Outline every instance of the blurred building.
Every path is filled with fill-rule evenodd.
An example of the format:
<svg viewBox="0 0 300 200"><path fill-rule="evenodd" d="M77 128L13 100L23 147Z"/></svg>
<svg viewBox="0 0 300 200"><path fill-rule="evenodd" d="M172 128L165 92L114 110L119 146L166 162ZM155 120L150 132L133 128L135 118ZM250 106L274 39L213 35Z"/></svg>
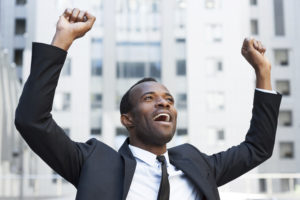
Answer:
<svg viewBox="0 0 300 200"><path fill-rule="evenodd" d="M53 116L58 123L74 141L85 141L94 136L117 150L129 133L120 124L119 103L122 96L130 86L143 77L154 77L167 86L175 98L179 115L176 135L169 146L190 142L203 151L209 154L223 150L242 141L250 124L252 101L255 85L255 77L252 68L241 56L240 49L244 38L250 35L263 41L267 48L267 55L273 64L272 80L273 88L284 95L279 119L278 134L273 157L265 163L251 172L252 174L271 173L300 173L300 158L298 154L300 141L299 130L299 107L296 103L300 96L298 79L300 58L296 57L300 53L298 36L300 31L298 8L300 4L297 0L267 0L263 1L251 0L206 0L200 1L186 0L91 0L87 2L76 0L50 0L46 1L30 0L1 0L1 42L9 51L10 61L24 68L18 68L21 79L26 80L30 70L31 50L31 41L50 43L55 31L55 25L59 15L68 7L77 7L90 12L97 17L94 27L86 36L74 42L68 53L56 92L53 108ZM275 180L265 176L256 176L252 178L242 178L221 188L224 193L236 192L268 194L294 191L300 184L296 176L279 176ZM41 161L29 152L24 162L29 174L50 174L54 173ZM43 182L39 189L57 187L57 179L50 179L49 183ZM26 193L30 194L36 191L37 183L30 180ZM59 182L64 189L56 194L64 194L68 191L74 192L66 182Z"/></svg>

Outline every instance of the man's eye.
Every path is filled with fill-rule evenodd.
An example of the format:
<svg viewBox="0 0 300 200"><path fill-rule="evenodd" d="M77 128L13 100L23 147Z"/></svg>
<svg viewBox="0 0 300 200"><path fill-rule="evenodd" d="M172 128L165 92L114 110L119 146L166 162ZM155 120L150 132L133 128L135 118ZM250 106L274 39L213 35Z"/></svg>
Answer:
<svg viewBox="0 0 300 200"><path fill-rule="evenodd" d="M167 100L173 103L174 103L174 99L172 98L168 98Z"/></svg>
<svg viewBox="0 0 300 200"><path fill-rule="evenodd" d="M146 100L152 100L152 96L147 96L143 99Z"/></svg>

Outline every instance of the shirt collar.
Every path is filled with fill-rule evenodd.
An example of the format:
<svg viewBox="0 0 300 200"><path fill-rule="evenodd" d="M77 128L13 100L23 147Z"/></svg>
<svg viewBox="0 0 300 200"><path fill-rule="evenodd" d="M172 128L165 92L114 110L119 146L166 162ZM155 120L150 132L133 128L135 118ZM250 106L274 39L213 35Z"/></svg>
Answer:
<svg viewBox="0 0 300 200"><path fill-rule="evenodd" d="M157 167L158 164L160 164L158 160L155 158L158 156L150 152L135 146L133 146L129 144L130 145L128 145L132 153L135 158L140 160L151 166L156 167ZM169 161L168 151L167 151L162 155L165 156L166 161L168 166L170 162Z"/></svg>

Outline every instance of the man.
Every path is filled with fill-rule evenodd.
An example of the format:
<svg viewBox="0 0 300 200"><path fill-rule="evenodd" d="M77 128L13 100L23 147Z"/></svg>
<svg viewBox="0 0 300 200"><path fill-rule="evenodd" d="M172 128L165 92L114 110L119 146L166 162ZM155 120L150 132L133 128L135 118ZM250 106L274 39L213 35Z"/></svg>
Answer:
<svg viewBox="0 0 300 200"><path fill-rule="evenodd" d="M264 56L265 49L259 41L246 39L242 48L242 54L253 67L256 74L256 87L251 125L244 142L223 152L210 156L206 155L191 145L185 144L167 150L166 145L172 138L176 129L177 112L174 106L174 99L165 86L150 78L141 80L129 89L122 99L120 107L122 124L129 130L129 137L118 152L96 139L92 139L83 144L70 140L52 118L51 114L53 99L60 72L68 50L74 40L84 35L93 25L95 17L86 12L75 9L67 9L58 21L55 35L51 45L34 43L33 47L31 73L24 87L16 113L15 123L17 128L30 147L52 168L77 188L77 194L76 199L83 200L105 199L109 200L126 199L219 199L217 187L222 185L234 179L260 164L271 156L274 144L278 113L281 96L272 91L270 78L271 66L268 60Z"/></svg>

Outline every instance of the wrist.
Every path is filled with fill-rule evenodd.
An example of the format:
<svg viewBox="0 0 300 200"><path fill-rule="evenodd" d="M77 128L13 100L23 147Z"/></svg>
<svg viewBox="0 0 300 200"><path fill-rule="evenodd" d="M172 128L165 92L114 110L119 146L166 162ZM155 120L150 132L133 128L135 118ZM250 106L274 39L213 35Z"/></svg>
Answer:
<svg viewBox="0 0 300 200"><path fill-rule="evenodd" d="M67 51L72 44L74 40L71 35L72 34L65 33L62 31L56 31L56 32L51 43L51 45L55 46L64 50Z"/></svg>
<svg viewBox="0 0 300 200"><path fill-rule="evenodd" d="M256 88L258 88L268 90L272 90L271 81L271 75L270 71L263 72L259 71L256 71Z"/></svg>

